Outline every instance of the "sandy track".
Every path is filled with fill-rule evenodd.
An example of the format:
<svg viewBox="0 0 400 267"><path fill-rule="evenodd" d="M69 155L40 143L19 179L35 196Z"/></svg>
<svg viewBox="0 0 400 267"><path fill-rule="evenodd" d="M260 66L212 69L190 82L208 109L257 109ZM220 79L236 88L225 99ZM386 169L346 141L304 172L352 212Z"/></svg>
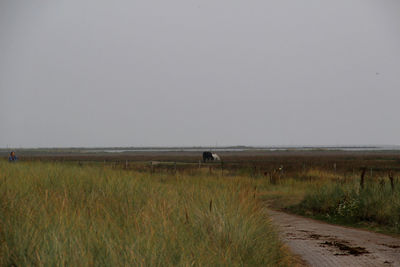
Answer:
<svg viewBox="0 0 400 267"><path fill-rule="evenodd" d="M272 220L279 228L282 240L287 244L293 253L297 254L311 266L400 266L400 239L368 231L332 225L306 218L281 212L268 210Z"/></svg>

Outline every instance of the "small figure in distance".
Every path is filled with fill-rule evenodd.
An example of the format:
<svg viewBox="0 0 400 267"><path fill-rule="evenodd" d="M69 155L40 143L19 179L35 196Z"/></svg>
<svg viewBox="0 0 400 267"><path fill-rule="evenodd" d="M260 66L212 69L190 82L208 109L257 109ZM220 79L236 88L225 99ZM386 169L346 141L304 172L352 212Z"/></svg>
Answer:
<svg viewBox="0 0 400 267"><path fill-rule="evenodd" d="M18 157L16 155L14 151L13 150L10 154L9 158L9 162L14 162L18 161Z"/></svg>

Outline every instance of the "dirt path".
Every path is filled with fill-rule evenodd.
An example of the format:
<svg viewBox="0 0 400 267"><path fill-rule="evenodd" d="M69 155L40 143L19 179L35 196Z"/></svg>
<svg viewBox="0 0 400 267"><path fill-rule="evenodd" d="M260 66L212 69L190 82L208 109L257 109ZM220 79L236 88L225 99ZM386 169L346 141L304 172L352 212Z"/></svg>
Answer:
<svg viewBox="0 0 400 267"><path fill-rule="evenodd" d="M300 256L311 266L333 266L337 267L342 266L400 266L400 239L372 232L345 227L332 225L306 218L281 212L269 210L272 221L279 227L283 241L288 245L292 252Z"/></svg>

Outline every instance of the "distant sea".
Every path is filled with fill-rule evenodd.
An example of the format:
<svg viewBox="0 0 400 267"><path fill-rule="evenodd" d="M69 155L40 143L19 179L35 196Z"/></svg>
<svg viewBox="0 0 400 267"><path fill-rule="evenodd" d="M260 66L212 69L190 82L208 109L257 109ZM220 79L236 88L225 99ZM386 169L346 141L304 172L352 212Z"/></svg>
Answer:
<svg viewBox="0 0 400 267"><path fill-rule="evenodd" d="M287 146L265 147L195 147L197 148L185 147L161 148L153 147L155 148L112 148L114 149L105 148L83 149L79 152L88 153L96 153L100 152L109 153L116 153L139 152L200 152L209 150L219 152L230 152L253 151L312 151L316 150L321 151L325 150L328 151L395 151L400 150L400 145L393 145L391 146Z"/></svg>

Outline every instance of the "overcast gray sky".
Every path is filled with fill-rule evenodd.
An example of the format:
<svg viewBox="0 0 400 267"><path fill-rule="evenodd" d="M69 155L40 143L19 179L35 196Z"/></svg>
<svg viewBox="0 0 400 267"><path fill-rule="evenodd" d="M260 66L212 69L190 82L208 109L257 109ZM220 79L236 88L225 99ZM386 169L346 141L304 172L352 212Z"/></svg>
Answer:
<svg viewBox="0 0 400 267"><path fill-rule="evenodd" d="M101 1L97 0L33 1L0 0L0 147L103 146L159 146L226 145L325 145L400 144L400 0L307 0L303 1L269 0L173 0Z"/></svg>

